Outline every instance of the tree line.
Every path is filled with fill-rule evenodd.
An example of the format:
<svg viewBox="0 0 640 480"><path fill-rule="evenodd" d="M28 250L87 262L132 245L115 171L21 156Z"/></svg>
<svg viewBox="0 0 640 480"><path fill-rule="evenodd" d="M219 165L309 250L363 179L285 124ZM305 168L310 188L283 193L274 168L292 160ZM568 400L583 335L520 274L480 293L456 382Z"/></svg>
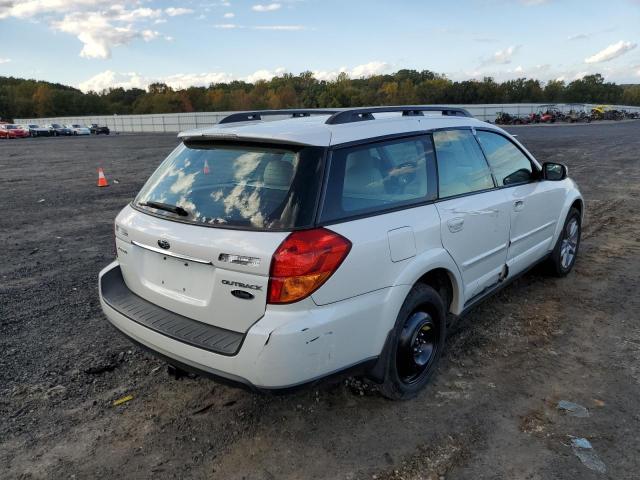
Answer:
<svg viewBox="0 0 640 480"><path fill-rule="evenodd" d="M151 83L146 90L135 88L112 88L99 92L83 92L75 88L56 83L0 76L0 118L5 119L32 117L164 113L203 111L224 111L262 109L337 107L414 104L551 103L584 103L640 105L640 85L620 85L605 81L600 74L589 75L567 83L560 80L545 82L524 78L499 82L490 77L479 80L453 81L444 76L427 70L420 71L406 69L390 74L353 79L342 73L333 81L317 80L310 71L298 75L288 74L252 83L241 81L211 84L207 87L191 87L183 89L174 89L163 83Z"/></svg>

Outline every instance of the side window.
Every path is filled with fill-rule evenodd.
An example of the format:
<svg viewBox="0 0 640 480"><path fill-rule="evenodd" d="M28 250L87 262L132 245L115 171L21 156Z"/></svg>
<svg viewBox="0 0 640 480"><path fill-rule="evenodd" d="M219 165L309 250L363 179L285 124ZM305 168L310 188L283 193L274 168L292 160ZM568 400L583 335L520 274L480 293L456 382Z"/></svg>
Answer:
<svg viewBox="0 0 640 480"><path fill-rule="evenodd" d="M489 167L480 148L471 131L467 130L447 130L434 132L433 136L437 157L439 184L439 197L443 198L493 188L494 184Z"/></svg>
<svg viewBox="0 0 640 480"><path fill-rule="evenodd" d="M428 135L415 138L396 140L336 150L332 157L326 195L321 217L321 221L330 221L351 216L379 211L394 207L416 203L435 198L436 187L435 160L431 139Z"/></svg>
<svg viewBox="0 0 640 480"><path fill-rule="evenodd" d="M477 137L486 155L497 182L499 186L506 186L521 183L525 183L531 181L533 175L531 162L513 143L506 138L498 134L484 131L477 131Z"/></svg>

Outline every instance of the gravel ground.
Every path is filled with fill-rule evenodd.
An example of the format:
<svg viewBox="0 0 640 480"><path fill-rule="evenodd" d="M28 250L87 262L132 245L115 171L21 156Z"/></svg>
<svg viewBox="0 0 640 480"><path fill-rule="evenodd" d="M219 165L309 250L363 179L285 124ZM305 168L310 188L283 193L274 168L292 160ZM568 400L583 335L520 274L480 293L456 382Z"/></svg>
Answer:
<svg viewBox="0 0 640 480"><path fill-rule="evenodd" d="M639 324L640 214L640 122L545 127L516 127L512 129L540 160L564 161L582 189L588 211L580 255L574 272L565 279L554 279L534 270L474 310L448 339L448 350L433 384L413 401L391 402L382 398L368 384L351 379L285 396L261 396L199 378L170 379L163 363L129 343L110 326L100 312L96 289L98 271L113 259L112 219L177 142L174 136L138 135L0 141L0 241L0 478L155 478L288 479L313 478L350 479L549 479L637 478L640 465L640 328ZM575 401L588 409L589 417L576 417L557 410L559 400ZM95 187L97 166L103 167L112 186L101 190ZM594 449L580 450L571 447L572 437L587 437ZM588 468L579 457L595 469L594 453L607 468L604 474ZM134 399L116 407L112 402L128 394Z"/></svg>

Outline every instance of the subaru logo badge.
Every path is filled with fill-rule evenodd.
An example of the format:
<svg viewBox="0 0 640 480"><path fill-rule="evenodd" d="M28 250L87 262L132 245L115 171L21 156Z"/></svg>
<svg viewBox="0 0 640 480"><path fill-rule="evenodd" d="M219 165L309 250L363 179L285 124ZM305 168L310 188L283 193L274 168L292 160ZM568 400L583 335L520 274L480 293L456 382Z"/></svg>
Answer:
<svg viewBox="0 0 640 480"><path fill-rule="evenodd" d="M159 247L166 250L170 248L170 245L168 241L162 239L157 242Z"/></svg>

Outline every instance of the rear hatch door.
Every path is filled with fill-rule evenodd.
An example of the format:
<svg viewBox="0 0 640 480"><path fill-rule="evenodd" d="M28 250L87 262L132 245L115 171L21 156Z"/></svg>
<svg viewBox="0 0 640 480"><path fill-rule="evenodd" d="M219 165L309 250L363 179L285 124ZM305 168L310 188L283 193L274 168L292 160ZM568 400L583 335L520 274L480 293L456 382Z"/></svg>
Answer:
<svg viewBox="0 0 640 480"><path fill-rule="evenodd" d="M132 204L124 209L116 220L116 238L118 257L126 285L137 295L168 310L199 321L238 332L246 332L265 312L270 264L273 254L291 230L311 227L315 218L325 149L316 147L205 142L181 144L162 164L150 178Z"/></svg>
<svg viewBox="0 0 640 480"><path fill-rule="evenodd" d="M282 232L251 232L204 227L174 222L141 213L128 206L118 217L116 238L118 258L126 285L137 295L165 309L208 324L238 332L245 332L264 315L271 257L287 234Z"/></svg>

